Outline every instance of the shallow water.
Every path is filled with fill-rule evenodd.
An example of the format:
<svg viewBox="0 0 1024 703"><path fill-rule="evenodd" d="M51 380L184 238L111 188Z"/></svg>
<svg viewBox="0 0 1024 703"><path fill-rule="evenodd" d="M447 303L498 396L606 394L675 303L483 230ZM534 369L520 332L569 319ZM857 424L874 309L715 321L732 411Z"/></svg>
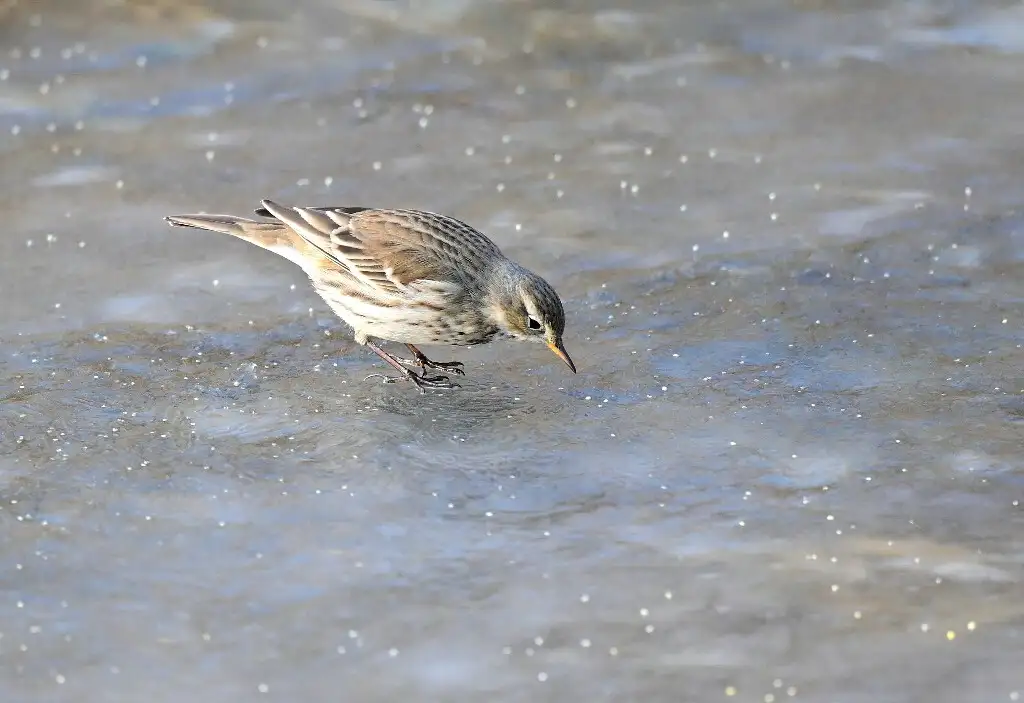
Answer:
<svg viewBox="0 0 1024 703"><path fill-rule="evenodd" d="M1024 15L1011 3L681 3L401 2L236 2L19 4L0 12L0 200L7 225L0 241L0 535L0 692L4 701L369 700L1000 701L1024 698L1024 536L1022 329L1024 234L1020 129L1024 115ZM467 363L462 390L426 393L363 379L382 365L355 344L290 263L227 237L166 228L162 215L201 210L246 213L264 196L295 203L420 207L453 214L481 227L511 255L553 282L565 300L575 377L545 350L507 344L431 353Z"/></svg>

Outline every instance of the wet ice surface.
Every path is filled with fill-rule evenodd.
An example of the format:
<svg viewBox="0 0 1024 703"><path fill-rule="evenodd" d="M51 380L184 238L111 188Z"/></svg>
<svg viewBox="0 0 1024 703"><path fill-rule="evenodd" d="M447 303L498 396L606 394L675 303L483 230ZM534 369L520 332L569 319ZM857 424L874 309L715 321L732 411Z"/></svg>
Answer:
<svg viewBox="0 0 1024 703"><path fill-rule="evenodd" d="M856 10L750 1L722 7L650 2L627 6L524 3L297 3L129 4L94 24L54 3L9 11L0 57L2 356L0 420L0 687L4 700L90 701L279 700L497 700L992 701L1021 699L1024 467L1021 460L1024 249L1019 138L1024 89L1019 8L890 3ZM573 378L546 350L505 345L432 353L468 364L461 391L426 393L362 380L382 366L356 345L288 262L223 236L165 228L161 215L199 210L246 213L264 196L295 203L417 206L454 214L485 229L508 253L554 282L568 307L567 345L581 372Z"/></svg>

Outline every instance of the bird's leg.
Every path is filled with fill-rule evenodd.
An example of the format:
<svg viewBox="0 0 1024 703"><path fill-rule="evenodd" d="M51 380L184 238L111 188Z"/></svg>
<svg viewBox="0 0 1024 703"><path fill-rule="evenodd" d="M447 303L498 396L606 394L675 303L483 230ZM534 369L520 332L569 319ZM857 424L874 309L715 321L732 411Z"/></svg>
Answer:
<svg viewBox="0 0 1024 703"><path fill-rule="evenodd" d="M372 374L365 378L382 377L385 383L393 383L405 379L412 380L420 389L422 393L425 388L454 388L460 385L452 382L445 376L428 377L419 375L413 371L404 367L399 360L389 354L372 342L367 341L365 345L391 366L402 373L402 377L393 377L382 374Z"/></svg>
<svg viewBox="0 0 1024 703"><path fill-rule="evenodd" d="M431 360L414 345L410 344L405 344L413 354L414 359L410 360L395 357L399 362L411 366L419 366L425 374L427 368L437 369L454 373L460 375L465 375L463 363L455 361L451 362L436 362Z"/></svg>

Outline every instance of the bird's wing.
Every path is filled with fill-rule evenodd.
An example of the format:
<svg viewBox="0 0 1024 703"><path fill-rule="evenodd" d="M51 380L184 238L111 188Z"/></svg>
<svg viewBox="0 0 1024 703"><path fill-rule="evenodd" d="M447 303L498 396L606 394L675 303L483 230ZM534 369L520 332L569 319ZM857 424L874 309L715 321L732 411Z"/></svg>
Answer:
<svg viewBox="0 0 1024 703"><path fill-rule="evenodd" d="M425 286L432 289L460 284L467 273L501 253L495 244L467 224L445 216L414 210L389 210L353 207L287 207L265 199L256 214L272 217L286 224L304 239L364 284L385 293L401 295Z"/></svg>

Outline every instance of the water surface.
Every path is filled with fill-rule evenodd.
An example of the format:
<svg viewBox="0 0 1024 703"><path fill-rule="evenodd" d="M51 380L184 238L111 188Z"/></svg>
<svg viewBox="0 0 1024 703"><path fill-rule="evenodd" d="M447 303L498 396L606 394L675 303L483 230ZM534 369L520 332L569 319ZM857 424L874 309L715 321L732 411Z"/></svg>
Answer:
<svg viewBox="0 0 1024 703"><path fill-rule="evenodd" d="M6 222L0 244L0 575L0 690L5 701L477 700L498 701L1014 701L1024 695L1022 384L1024 57L1020 8L1009 3L693 3L395 2L306 0L288 3L19 3L0 13L0 202ZM565 301L575 377L544 349L506 344L429 353L467 363L460 391L426 393L363 379L382 365L357 345L289 262L227 237L165 227L162 215L201 210L246 213L264 196L291 203L417 207L453 214L484 229L506 252L552 281Z"/></svg>

